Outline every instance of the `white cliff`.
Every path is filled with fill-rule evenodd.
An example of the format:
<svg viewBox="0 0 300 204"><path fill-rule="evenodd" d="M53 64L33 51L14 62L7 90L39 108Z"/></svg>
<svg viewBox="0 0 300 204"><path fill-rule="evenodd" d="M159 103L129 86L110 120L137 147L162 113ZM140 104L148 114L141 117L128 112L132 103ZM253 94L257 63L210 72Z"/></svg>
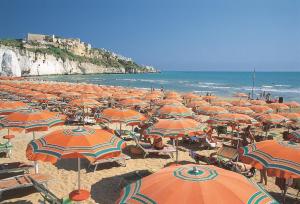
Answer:
<svg viewBox="0 0 300 204"><path fill-rule="evenodd" d="M8 76L25 76L42 75L65 74L80 74L103 73L125 73L125 69L121 68L105 67L89 63L82 63L75 61L71 61L67 58L64 62L61 58L58 59L52 55L31 52L27 50L22 50L17 48L4 46L0 46L0 71L1 75Z"/></svg>

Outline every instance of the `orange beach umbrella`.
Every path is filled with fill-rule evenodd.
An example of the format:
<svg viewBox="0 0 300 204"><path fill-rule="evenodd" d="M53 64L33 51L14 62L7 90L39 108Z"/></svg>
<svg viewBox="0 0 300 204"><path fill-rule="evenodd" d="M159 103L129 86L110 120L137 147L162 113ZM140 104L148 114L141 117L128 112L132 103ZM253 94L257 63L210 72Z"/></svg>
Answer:
<svg viewBox="0 0 300 204"><path fill-rule="evenodd" d="M228 204L271 204L269 203L280 204L275 200L253 181L237 173L210 165L203 165L189 164L187 165L183 165L167 167L151 175L145 177L125 187L121 193L121 195L117 202L119 204L129 203L132 204L170 204L186 204L190 203L205 204L217 203Z"/></svg>

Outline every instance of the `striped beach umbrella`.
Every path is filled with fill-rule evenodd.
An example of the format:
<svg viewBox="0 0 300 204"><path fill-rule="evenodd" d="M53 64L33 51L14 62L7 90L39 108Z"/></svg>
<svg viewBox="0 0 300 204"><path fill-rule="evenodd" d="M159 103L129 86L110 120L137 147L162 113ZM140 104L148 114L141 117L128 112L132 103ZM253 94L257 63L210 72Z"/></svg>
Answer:
<svg viewBox="0 0 300 204"><path fill-rule="evenodd" d="M229 111L234 113L245 114L250 115L254 113L254 111L247 107L239 106L235 106L228 108Z"/></svg>
<svg viewBox="0 0 300 204"><path fill-rule="evenodd" d="M280 204L269 195L269 194L253 181L237 173L210 165L203 165L189 164L185 165L173 166L164 168L155 173L145 177L133 183L128 185L122 190L121 195L117 202L120 204L128 203L133 204L170 204L168 203L177 204L191 203L204 204L218 203L227 204L272 204Z"/></svg>
<svg viewBox="0 0 300 204"><path fill-rule="evenodd" d="M28 105L22 102L18 101L0 101L0 115L7 115L11 113L22 111L27 111L31 108Z"/></svg>
<svg viewBox="0 0 300 204"><path fill-rule="evenodd" d="M138 99L125 99L120 101L119 100L119 104L125 107L139 106L144 107L142 106L147 106L147 103L145 101Z"/></svg>
<svg viewBox="0 0 300 204"><path fill-rule="evenodd" d="M75 99L69 102L69 105L72 106L84 107L89 108L94 107L101 106L101 103L93 99L87 99L81 98L79 99Z"/></svg>
<svg viewBox="0 0 300 204"><path fill-rule="evenodd" d="M209 120L209 121L217 123L245 123L249 124L254 123L257 121L255 120L249 116L244 114L230 113L226 113L224 114L218 114L210 117Z"/></svg>
<svg viewBox="0 0 300 204"><path fill-rule="evenodd" d="M234 106L230 103L226 101L214 101L210 103L214 106L229 107L231 107Z"/></svg>
<svg viewBox="0 0 300 204"><path fill-rule="evenodd" d="M191 102L187 104L187 107L193 108L197 109L197 107L204 106L209 106L209 103L203 100L193 100L195 101L191 101Z"/></svg>
<svg viewBox="0 0 300 204"><path fill-rule="evenodd" d="M0 120L0 127L7 128L11 128L11 129L20 131L21 130L25 130L25 132L44 131L46 131L51 127L59 125L63 125L65 121L65 116L61 115L60 114L56 112L42 111L35 111L31 110L31 111L16 112L9 115Z"/></svg>
<svg viewBox="0 0 300 204"><path fill-rule="evenodd" d="M299 103L295 101L293 101L284 103L286 105L290 107L291 108L296 108L300 107L300 103Z"/></svg>
<svg viewBox="0 0 300 204"><path fill-rule="evenodd" d="M250 103L254 105L266 105L266 101L262 100L250 100Z"/></svg>
<svg viewBox="0 0 300 204"><path fill-rule="evenodd" d="M288 119L285 117L281 115L277 114L269 113L271 114L263 114L257 117L258 120L265 123L276 124L288 122Z"/></svg>
<svg viewBox="0 0 300 204"><path fill-rule="evenodd" d="M157 101L156 104L160 106L167 105L181 105L183 104L179 101L174 99L165 99L163 100Z"/></svg>
<svg viewBox="0 0 300 204"><path fill-rule="evenodd" d="M252 105L248 107L256 113L260 113L263 114L268 113L272 113L273 111L273 109L267 106L261 105Z"/></svg>
<svg viewBox="0 0 300 204"><path fill-rule="evenodd" d="M212 115L221 114L228 113L228 112L225 108L218 106L200 106L199 108L198 106L197 112L198 114L207 115Z"/></svg>
<svg viewBox="0 0 300 204"><path fill-rule="evenodd" d="M282 103L271 103L267 105L277 112L285 110L289 110L289 106L286 105Z"/></svg>
<svg viewBox="0 0 300 204"><path fill-rule="evenodd" d="M101 112L99 117L103 120L107 121L108 122L115 122L124 123L126 124L136 122L140 122L146 119L144 115L134 110L129 109L111 108L107 108Z"/></svg>
<svg viewBox="0 0 300 204"><path fill-rule="evenodd" d="M161 117L165 118L174 117L192 117L194 114L192 110L182 105L166 105L157 110L156 114L160 116Z"/></svg>
<svg viewBox="0 0 300 204"><path fill-rule="evenodd" d="M125 146L125 142L107 131L103 130L95 129L85 127L81 127L73 129L66 129L55 131L41 138L36 140L32 140L27 146L26 155L28 159L33 161L42 160L40 161L55 163L58 159L65 158L78 158L78 189L71 193L79 195L83 193L89 193L88 191L81 189L80 180L80 171L81 167L80 162L80 158L86 158L91 161L103 158L111 158L120 155L122 150Z"/></svg>
<svg viewBox="0 0 300 204"><path fill-rule="evenodd" d="M269 140L265 141L259 142L241 148L240 151L242 156L241 158L243 162L250 164L256 168L261 169L266 168L269 176L272 176L284 178L300 178L300 144L288 141L281 141L281 142L274 140Z"/></svg>
<svg viewBox="0 0 300 204"><path fill-rule="evenodd" d="M244 100L240 100L236 101L231 101L231 104L235 106L249 106L252 104L248 101Z"/></svg>
<svg viewBox="0 0 300 204"><path fill-rule="evenodd" d="M296 123L300 123L300 113L292 113L288 112L290 113L278 113L278 114L283 116L287 118L291 121Z"/></svg>
<svg viewBox="0 0 300 204"><path fill-rule="evenodd" d="M298 131L294 131L290 133L289 132L289 137L291 141L294 141L299 143L300 141L300 130L296 130Z"/></svg>

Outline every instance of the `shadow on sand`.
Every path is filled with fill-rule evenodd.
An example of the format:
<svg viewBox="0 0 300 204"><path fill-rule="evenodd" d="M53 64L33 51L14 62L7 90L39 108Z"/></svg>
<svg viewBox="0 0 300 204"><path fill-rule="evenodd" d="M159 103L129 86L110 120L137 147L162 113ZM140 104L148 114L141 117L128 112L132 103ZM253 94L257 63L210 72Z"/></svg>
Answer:
<svg viewBox="0 0 300 204"><path fill-rule="evenodd" d="M4 200L12 199L21 198L37 192L35 188L33 187L29 187L25 188L12 190L10 190L2 193L2 199L0 199L0 203L10 204L14 203L15 204L29 204L33 203L31 201L23 200L16 201L12 202L7 202Z"/></svg>
<svg viewBox="0 0 300 204"><path fill-rule="evenodd" d="M91 186L91 198L97 202L98 203L115 203L119 197L121 191L123 187L153 173L148 170L142 170L140 171L135 171L115 176L102 179Z"/></svg>

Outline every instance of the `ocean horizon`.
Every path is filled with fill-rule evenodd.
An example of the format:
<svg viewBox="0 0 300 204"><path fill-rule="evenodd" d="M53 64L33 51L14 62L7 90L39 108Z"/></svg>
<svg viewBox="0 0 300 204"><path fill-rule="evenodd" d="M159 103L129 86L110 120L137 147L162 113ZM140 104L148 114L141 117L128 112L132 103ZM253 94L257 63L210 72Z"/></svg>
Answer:
<svg viewBox="0 0 300 204"><path fill-rule="evenodd" d="M82 83L87 83L103 85L118 86L141 88L151 88L158 89L163 88L166 90L173 90L183 92L194 92L204 96L208 92L217 95L230 97L237 92L252 93L253 81L253 72L229 71L163 71L160 73L130 74L99 74L77 75L55 75L32 77L44 80L63 82ZM255 98L259 97L262 92L270 93L272 98L284 97L284 101L300 101L300 72L255 72L254 87L253 89Z"/></svg>

